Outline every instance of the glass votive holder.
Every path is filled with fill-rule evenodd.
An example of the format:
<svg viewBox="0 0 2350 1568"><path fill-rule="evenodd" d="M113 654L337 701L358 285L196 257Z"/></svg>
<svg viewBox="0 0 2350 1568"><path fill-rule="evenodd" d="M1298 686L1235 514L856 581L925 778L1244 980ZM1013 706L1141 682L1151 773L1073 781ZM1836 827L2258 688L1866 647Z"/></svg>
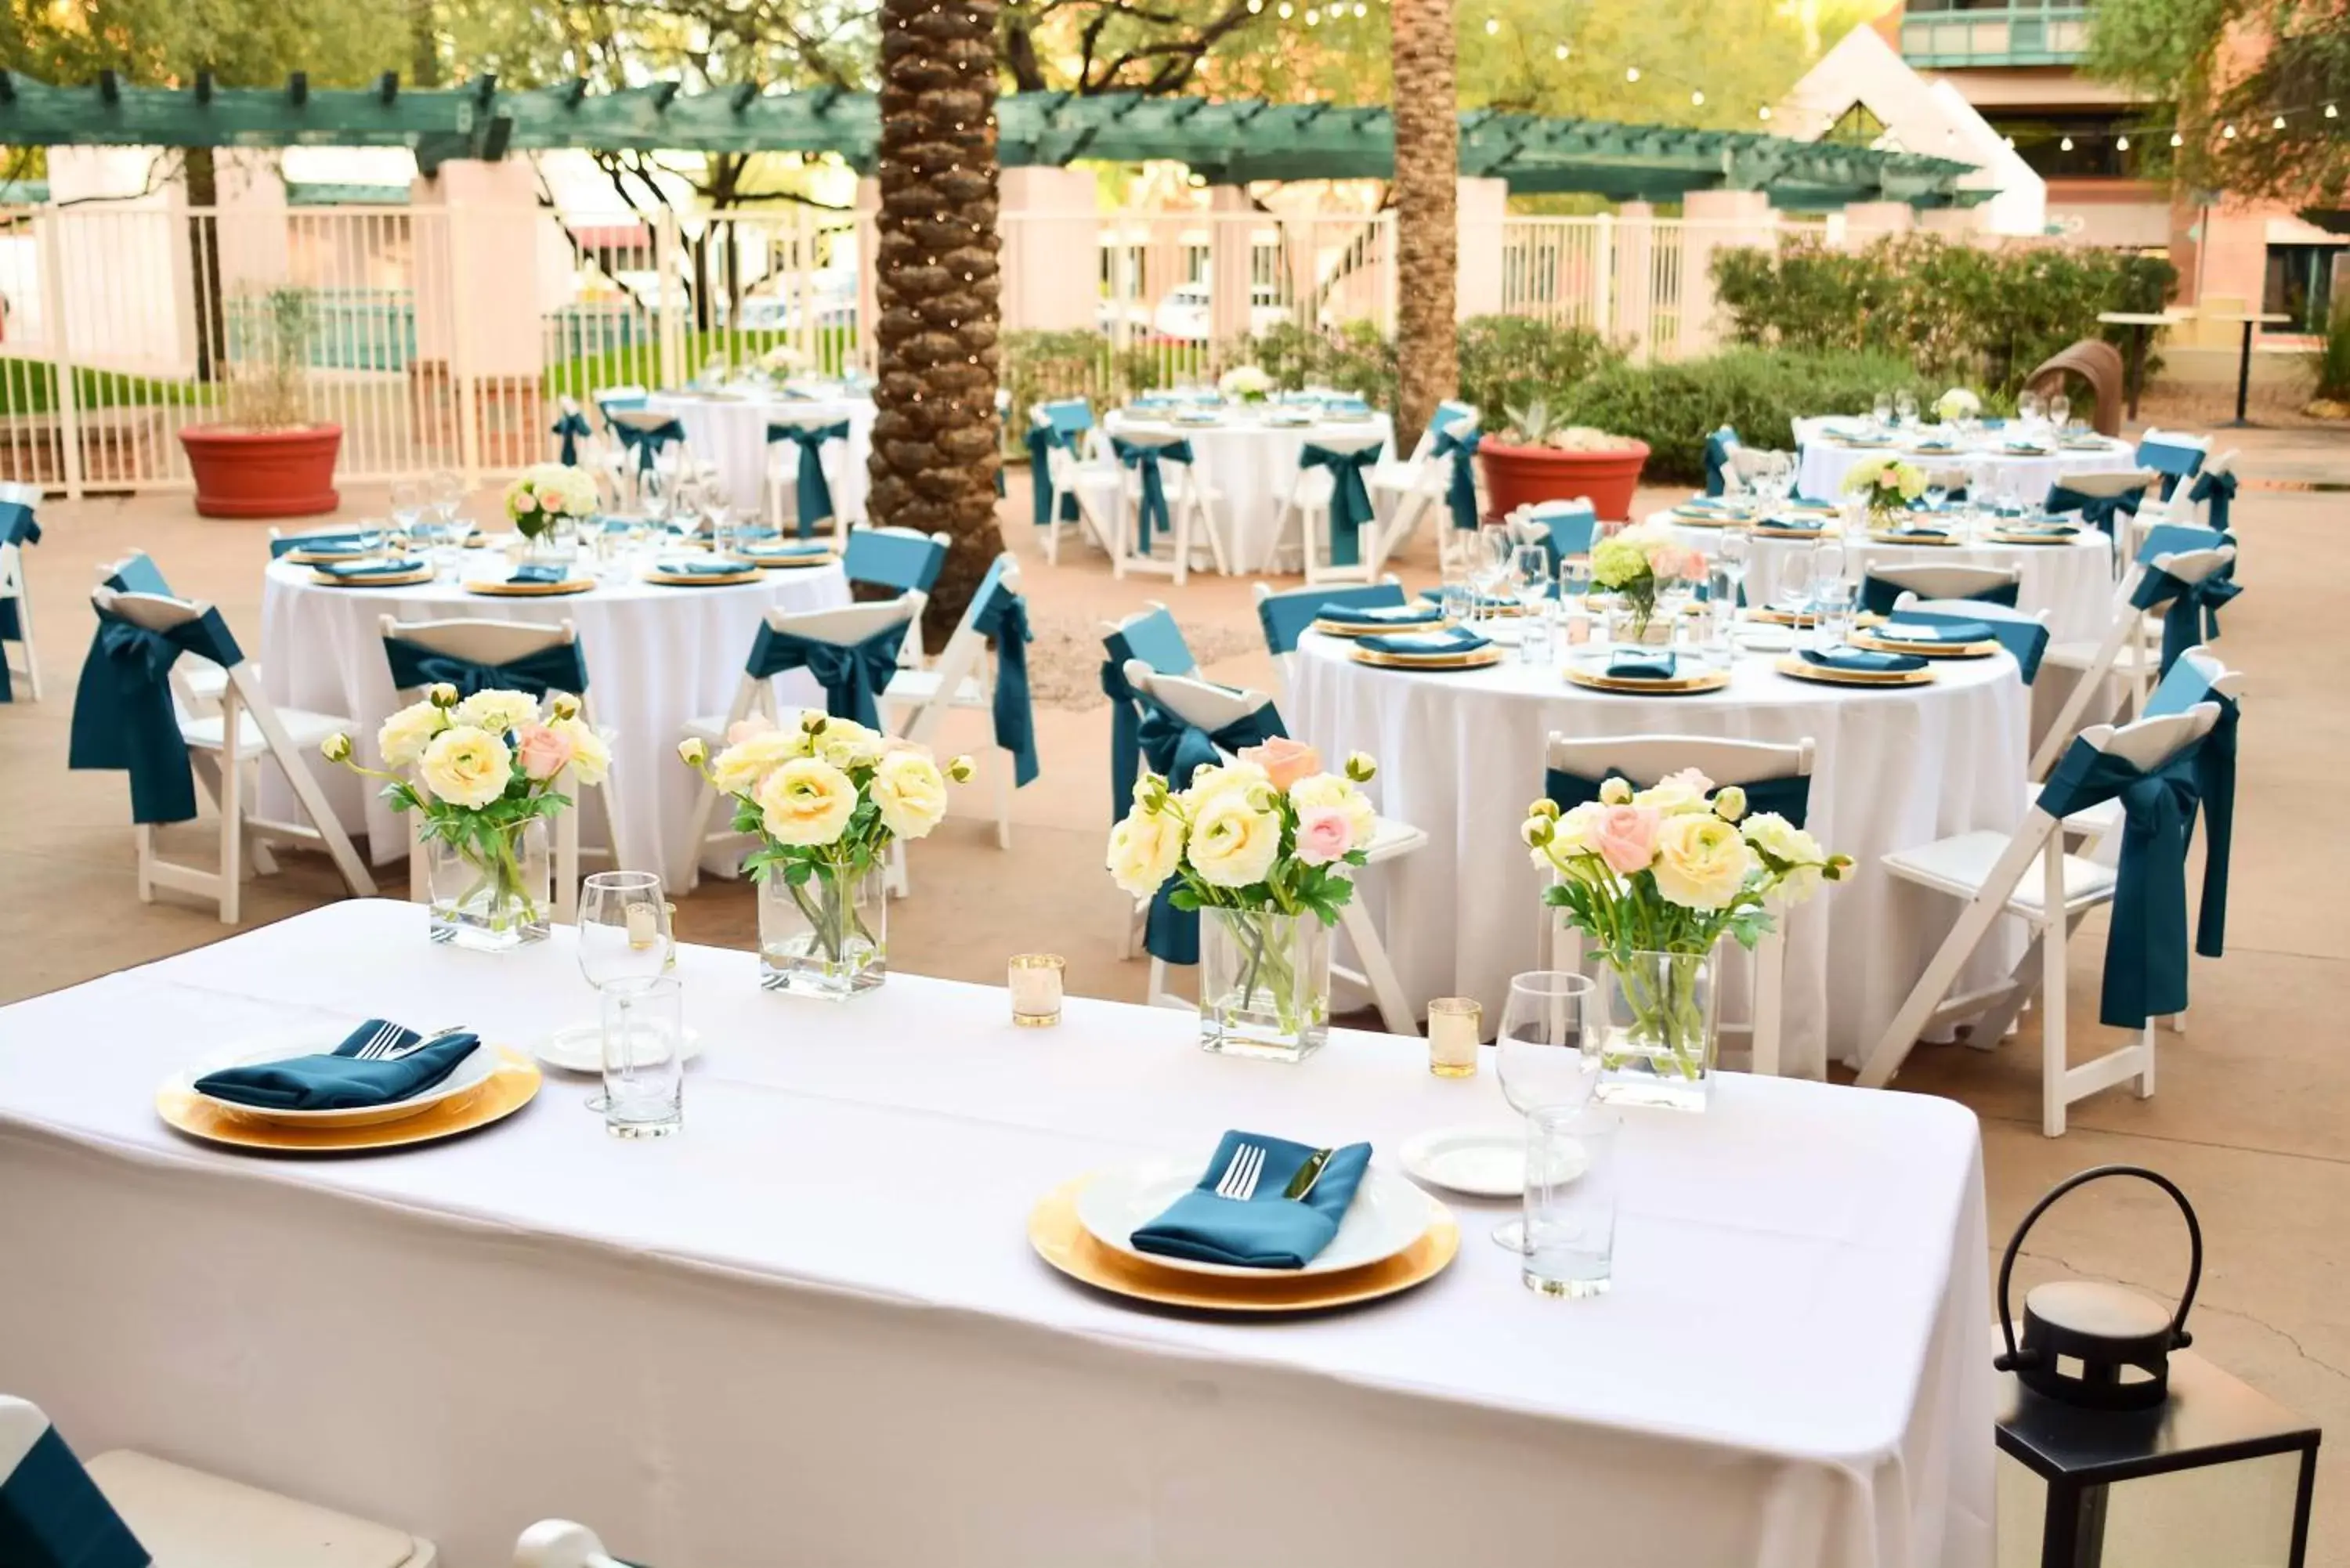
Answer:
<svg viewBox="0 0 2350 1568"><path fill-rule="evenodd" d="M1430 1069L1436 1076L1457 1077L1473 1076L1478 1070L1482 1026L1482 1006L1476 1000L1463 997L1433 998L1429 1004Z"/></svg>
<svg viewBox="0 0 2350 1568"><path fill-rule="evenodd" d="M1020 1027L1048 1027L1061 1022L1066 961L1059 954L1019 954L1009 960L1008 980L1014 1023Z"/></svg>

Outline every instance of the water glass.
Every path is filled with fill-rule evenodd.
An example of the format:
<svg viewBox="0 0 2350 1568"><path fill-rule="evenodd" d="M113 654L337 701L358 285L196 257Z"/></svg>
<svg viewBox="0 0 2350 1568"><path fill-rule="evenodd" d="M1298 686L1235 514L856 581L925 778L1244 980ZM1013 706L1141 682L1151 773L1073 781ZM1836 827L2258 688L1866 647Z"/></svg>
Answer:
<svg viewBox="0 0 2350 1568"><path fill-rule="evenodd" d="M445 526L455 524L465 496L465 489L462 478L452 470L435 470L426 482L426 492L432 507L441 523Z"/></svg>
<svg viewBox="0 0 2350 1568"><path fill-rule="evenodd" d="M610 1136L631 1139L667 1137L681 1127L682 1057L682 982L671 975L617 978L602 986L602 1048L606 1127Z"/></svg>
<svg viewBox="0 0 2350 1568"><path fill-rule="evenodd" d="M1817 630L1817 646L1825 649L1839 647L1846 642L1854 628L1856 614L1854 584L1840 577L1814 582L1814 602Z"/></svg>
<svg viewBox="0 0 2350 1568"><path fill-rule="evenodd" d="M1460 626L1469 626L1474 618L1475 599L1472 588L1466 582L1446 581L1440 590L1440 608L1445 619Z"/></svg>
<svg viewBox="0 0 2350 1568"><path fill-rule="evenodd" d="M1618 1156L1622 1115L1593 1106L1563 1104L1534 1111L1527 1120L1522 1280L1528 1288L1546 1295L1577 1299L1598 1295L1609 1290L1620 1181Z"/></svg>
<svg viewBox="0 0 2350 1568"><path fill-rule="evenodd" d="M1917 423L1919 409L1918 401L1914 392L1905 389L1898 394L1895 403L1895 410L1899 422L1906 425Z"/></svg>
<svg viewBox="0 0 2350 1568"><path fill-rule="evenodd" d="M2046 401L2047 419L2051 425L2060 431L2067 425L2071 409L2069 399L2065 394L2060 392L2049 396Z"/></svg>
<svg viewBox="0 0 2350 1568"><path fill-rule="evenodd" d="M1890 393L1881 390L1874 394L1872 401L1872 420L1879 429L1889 424L1893 410L1893 402Z"/></svg>
<svg viewBox="0 0 2350 1568"><path fill-rule="evenodd" d="M424 499L421 487L413 482L401 481L390 486L390 509L394 528L405 534L414 530L424 510Z"/></svg>
<svg viewBox="0 0 2350 1568"><path fill-rule="evenodd" d="M1519 662L1538 667L1546 665L1553 659L1556 637L1555 626L1547 605L1538 605L1517 619Z"/></svg>
<svg viewBox="0 0 2350 1568"><path fill-rule="evenodd" d="M1495 1070L1505 1101L1527 1116L1553 1107L1580 1108L1590 1099L1596 1083L1601 1006L1597 985L1590 977L1565 971L1535 971L1514 975L1495 1038ZM1513 1220L1495 1228L1495 1243L1514 1251L1523 1248L1523 1225Z"/></svg>

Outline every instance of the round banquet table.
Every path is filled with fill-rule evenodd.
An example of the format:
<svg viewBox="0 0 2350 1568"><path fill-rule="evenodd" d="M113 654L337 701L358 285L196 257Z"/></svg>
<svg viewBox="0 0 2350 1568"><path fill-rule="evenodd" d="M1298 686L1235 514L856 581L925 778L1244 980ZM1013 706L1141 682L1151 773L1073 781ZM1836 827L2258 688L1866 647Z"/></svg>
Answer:
<svg viewBox="0 0 2350 1568"><path fill-rule="evenodd" d="M651 394L646 405L650 411L675 416L684 428L687 448L696 461L712 465L719 472L729 501L737 507L764 507L764 478L768 462L767 424L782 415L848 423L847 451L831 487L837 514L851 523L863 523L869 483L868 466L877 408L870 397L847 395L793 399L771 393L674 391Z"/></svg>
<svg viewBox="0 0 2350 1568"><path fill-rule="evenodd" d="M1973 445L1950 450L1917 450L1899 441L1887 447L1846 445L1832 439L1829 426L1851 422L1824 417L1794 420L1793 428L1799 448L1798 494L1833 501L1841 497L1846 472L1865 458L1892 454L1921 466L1960 467L1987 462L1992 471L1994 490L2004 482L2019 500L2037 506L2058 479L2075 474L2129 471L2137 467L2135 446L2126 441L2097 436L2095 445L2064 448L2044 456L2006 452L2004 431L1978 431Z"/></svg>
<svg viewBox="0 0 2350 1568"><path fill-rule="evenodd" d="M1826 686L1777 675L1772 655L1743 655L1723 691L1682 697L1633 697L1570 687L1554 668L1516 662L1445 674L1377 669L1352 661L1347 641L1307 633L1292 676L1294 732L1332 756L1361 749L1379 761L1377 799L1382 813L1426 830L1432 843L1367 875L1360 885L1407 996L1471 995L1498 1022L1512 974L1537 967L1545 881L1517 836L1528 804L1543 794L1546 737L1682 734L1787 743L1811 738L1816 749L1807 826L1826 848L1854 857L1856 873L1794 909L1788 922L1782 1072L1818 1077L1829 1057L1856 1063L1892 1018L1958 914L1959 901L1889 877L1876 862L1885 853L1974 829L2013 830L2025 812L2029 695L2009 657L1939 662L1933 684L1899 690ZM2019 950L2002 931L1984 943L1954 991L1989 982L2012 964ZM1743 1021L1743 983L1724 1021Z"/></svg>
<svg viewBox="0 0 2350 1568"><path fill-rule="evenodd" d="M1253 574L1267 570L1282 498L1296 472L1303 449L1318 435L1360 438L1377 432L1382 439L1382 459L1392 453L1392 420L1385 413L1347 420L1325 419L1305 426L1266 425L1244 412L1225 414L1223 423L1194 426L1114 409L1104 417L1104 430L1113 439L1138 429L1177 432L1191 446L1197 473L1221 495L1220 515L1232 573Z"/></svg>
<svg viewBox="0 0 2350 1568"><path fill-rule="evenodd" d="M618 567L592 591L556 598L474 596L454 581L382 588L319 586L308 568L279 563L268 567L263 608L264 687L276 704L350 717L361 760L380 766L373 738L382 721L400 706L382 648L378 620L387 613L406 620L474 618L576 625L589 674L589 711L610 742L620 809L619 863L629 868L659 871L671 887L682 887L696 781L673 751L689 719L730 710L754 635L768 609L812 610L848 602L848 587L838 566L767 571L756 584L676 588L637 581L634 564ZM406 826L377 796L378 783L321 762L312 765L347 832L368 835L374 862L395 860L406 853ZM777 686L780 700L821 707L822 692L805 672L793 672ZM291 795L272 770L264 770L263 810L291 817ZM603 846L607 840L601 807L588 802L580 825L583 844ZM504 575L504 558L475 552L466 556L460 576Z"/></svg>
<svg viewBox="0 0 2350 1568"><path fill-rule="evenodd" d="M2115 587L2111 537L2095 528L2085 528L2067 542L2046 545L2013 545L1982 542L1949 545L1889 544L1861 536L1856 539L1823 535L1844 546L1846 575L1856 581L1869 566L1961 565L2011 567L2019 570L2018 607L2029 614L2044 611L2053 640L2095 640L2102 637L2112 619ZM1820 542L1750 535L1745 589L1749 604L1771 604L1790 562ZM1725 529L1691 524L1668 511L1654 514L1650 522L1669 526L1679 541L1711 556Z"/></svg>

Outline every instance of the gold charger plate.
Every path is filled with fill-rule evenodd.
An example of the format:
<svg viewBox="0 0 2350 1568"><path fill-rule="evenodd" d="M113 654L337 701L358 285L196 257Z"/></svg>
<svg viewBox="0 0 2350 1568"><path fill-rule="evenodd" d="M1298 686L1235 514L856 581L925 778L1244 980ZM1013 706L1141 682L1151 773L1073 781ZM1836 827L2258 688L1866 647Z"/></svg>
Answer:
<svg viewBox="0 0 2350 1568"><path fill-rule="evenodd" d="M1967 643L1918 642L1887 638L1870 631L1856 629L1848 639L1854 646L1882 652L1913 655L1929 658L1971 659L1990 657L1999 652L2002 645L1994 639Z"/></svg>
<svg viewBox="0 0 2350 1568"><path fill-rule="evenodd" d="M291 550L277 558L286 564L297 566L318 566L359 562L384 553L381 546L371 549L354 551L322 551L304 549Z"/></svg>
<svg viewBox="0 0 2350 1568"><path fill-rule="evenodd" d="M167 1083L157 1094L155 1104L160 1117L177 1131L203 1141L234 1147L292 1153L346 1153L414 1146L460 1136L506 1117L533 1099L542 1081L539 1067L525 1055L500 1046L498 1069L474 1091L442 1102L413 1116L363 1127L301 1127L242 1117L204 1101L176 1084Z"/></svg>
<svg viewBox="0 0 2350 1568"><path fill-rule="evenodd" d="M642 580L650 584L698 587L754 583L760 580L762 568L754 565L742 571L723 574L662 573L654 569L642 573Z"/></svg>
<svg viewBox="0 0 2350 1568"><path fill-rule="evenodd" d="M1759 536L1812 540L1823 540L1833 536L1825 526L1791 527L1771 522L1759 522L1751 525L1750 531Z"/></svg>
<svg viewBox="0 0 2350 1568"><path fill-rule="evenodd" d="M1894 545L1932 547L1955 547L1962 542L1959 539L1947 534L1936 535L1902 535L1872 530L1866 536L1873 542Z"/></svg>
<svg viewBox="0 0 2350 1568"><path fill-rule="evenodd" d="M1763 607L1749 607L1742 611L1745 619L1760 623L1806 630L1816 625L1816 618L1810 613L1788 611Z"/></svg>
<svg viewBox="0 0 2350 1568"><path fill-rule="evenodd" d="M804 568L837 565L839 559L837 554L829 552L819 555L800 555L791 556L769 555L752 552L748 556L760 569L766 570Z"/></svg>
<svg viewBox="0 0 2350 1568"><path fill-rule="evenodd" d="M1045 1195L1032 1210L1027 1226L1030 1243L1046 1263L1070 1278L1106 1292L1154 1303L1213 1312L1262 1315L1317 1311L1369 1302L1414 1288L1442 1272L1459 1252L1458 1223L1439 1205L1440 1216L1413 1245L1386 1260L1357 1269L1312 1276L1269 1270L1262 1280L1201 1274L1162 1268L1102 1246L1084 1228L1076 1210L1076 1197L1092 1177L1073 1179Z"/></svg>
<svg viewBox="0 0 2350 1568"><path fill-rule="evenodd" d="M1932 683L1936 675L1930 665L1917 670L1886 672L1835 670L1810 664L1794 654L1776 660L1774 667L1778 672L1790 678L1819 683L1856 686L1907 687Z"/></svg>
<svg viewBox="0 0 2350 1568"><path fill-rule="evenodd" d="M467 580L463 585L467 592L492 597L557 597L590 591L598 586L594 578L570 579L553 584L487 580Z"/></svg>
<svg viewBox="0 0 2350 1568"><path fill-rule="evenodd" d="M1354 661L1378 668L1423 670L1452 670L1482 668L1502 662L1504 650L1498 645L1489 643L1486 647L1454 655L1434 657L1390 654L1359 646L1350 650Z"/></svg>
<svg viewBox="0 0 2350 1568"><path fill-rule="evenodd" d="M1347 639L1400 632L1436 632L1453 624L1440 618L1435 620L1387 623L1356 622L1337 622L1316 619L1308 629L1327 636Z"/></svg>
<svg viewBox="0 0 2350 1568"><path fill-rule="evenodd" d="M338 577L322 571L313 571L312 579L314 585L342 588L376 587L403 586L429 583L433 580L434 569L429 563L409 573L395 575L378 575L355 577Z"/></svg>
<svg viewBox="0 0 2350 1568"><path fill-rule="evenodd" d="M2078 537L2081 531L2076 529L2070 533L2057 534L2030 533L2012 533L2003 530L1992 532L1985 535L1989 542L2015 545L2071 546Z"/></svg>
<svg viewBox="0 0 2350 1568"><path fill-rule="evenodd" d="M1686 512L1676 507L1670 514L1677 525L1721 528L1749 526L1749 517L1746 514L1714 511Z"/></svg>
<svg viewBox="0 0 2350 1568"><path fill-rule="evenodd" d="M1597 691L1638 695L1679 695L1722 690L1731 684L1731 673L1726 670L1710 669L1694 675L1679 675L1664 680L1610 677L1603 671L1586 670L1570 663L1563 670L1568 683Z"/></svg>

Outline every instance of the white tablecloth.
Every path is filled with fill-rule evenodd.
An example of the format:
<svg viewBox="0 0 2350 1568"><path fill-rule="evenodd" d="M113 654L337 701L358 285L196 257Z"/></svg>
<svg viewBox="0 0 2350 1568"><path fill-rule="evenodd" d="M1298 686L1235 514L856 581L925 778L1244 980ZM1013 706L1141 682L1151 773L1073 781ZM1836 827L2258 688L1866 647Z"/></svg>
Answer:
<svg viewBox="0 0 2350 1568"><path fill-rule="evenodd" d="M685 430L687 447L696 460L717 467L730 502L738 508L764 507L764 478L768 460L767 424L777 416L811 417L850 425L846 456L830 488L838 514L856 524L865 522L869 479L868 464L877 406L869 397L801 399L664 392L652 394L646 404L650 410L677 416Z"/></svg>
<svg viewBox="0 0 2350 1568"><path fill-rule="evenodd" d="M1583 1303L1535 1297L1485 1235L1500 1208L1461 1204L1462 1251L1446 1273L1407 1297L1311 1321L1223 1322L1136 1311L1064 1282L1029 1252L1024 1223L1037 1196L1083 1170L1151 1153L1202 1154L1229 1126L1378 1147L1434 1125L1507 1117L1492 1077L1432 1079L1421 1041L1345 1034L1297 1069L1202 1054L1187 1014L1079 999L1058 1031L1014 1030L1003 992L896 975L881 992L840 1007L759 992L751 954L686 948L679 967L707 1055L688 1072L681 1135L655 1144L608 1139L573 1078L482 1135L408 1153L316 1162L218 1152L174 1136L151 1108L158 1082L198 1054L265 1033L381 1012L428 1024L462 1018L506 1041L589 1010L567 935L504 959L429 946L421 909L371 900L339 905L0 1012L0 1386L38 1401L84 1454L126 1444L399 1525L436 1541L451 1568L494 1568L536 1517L581 1518L627 1559L682 1568L754 1563L1207 1568L1241 1564L1593 1562L1615 1568L1989 1568L1992 1456L1984 1202L1975 1118L1946 1100L1731 1076L1705 1116L1645 1112L1629 1120L1615 1293Z"/></svg>
<svg viewBox="0 0 2350 1568"><path fill-rule="evenodd" d="M2007 483L2017 499L2036 506L2057 479L2073 474L2126 471L2137 467L2132 444L2108 439L2099 447L2063 450L2047 456L2019 455L2003 451L2004 431L1981 431L1972 448L1936 452L1846 446L1825 438L1825 417L1794 421L1794 434L1799 445L1798 493L1832 502L1842 495L1842 482L1848 470L1864 458L1892 453L1918 465L1938 468L1961 468L1985 462L1992 468L1994 493L2001 483Z"/></svg>
<svg viewBox="0 0 2350 1568"><path fill-rule="evenodd" d="M1139 422L1155 431L1175 430L1191 445L1199 474L1222 495L1216 511L1234 574L1255 575L1266 571L1282 497L1295 476L1302 450L1319 434L1360 437L1377 428L1385 455L1392 448L1392 420L1383 412L1366 420L1325 422L1301 429L1261 424L1244 414L1229 415L1231 423L1207 427L1179 425L1163 421L1139 421L1128 410L1112 410L1104 417L1104 430L1115 438Z"/></svg>
<svg viewBox="0 0 2350 1568"><path fill-rule="evenodd" d="M387 613L406 620L472 618L576 625L584 649L593 719L610 735L622 821L620 859L629 868L659 871L671 886L682 886L696 780L673 753L689 718L729 710L762 618L769 608L814 609L847 602L847 582L837 566L770 571L755 585L686 588L650 585L617 573L593 591L563 598L487 597L447 582L405 587L349 588L317 587L307 567L270 566L263 605L263 665L266 692L276 704L350 717L364 757L376 766L375 730L399 704L381 645L379 619ZM368 834L372 859L380 864L406 855L406 826L378 797L378 783L317 760L312 765L347 831ZM777 686L785 700L820 707L821 691L804 672L794 672ZM264 770L264 812L292 813L291 795L272 770ZM589 801L580 820L583 844L604 846L603 812ZM466 556L466 569L478 574L504 570L502 559L477 554Z"/></svg>
<svg viewBox="0 0 2350 1568"><path fill-rule="evenodd" d="M1856 1062L1890 1021L1957 915L1958 901L1888 877L1875 862L1882 854L1972 829L2012 830L2025 811L2029 696L2009 658L1943 662L1932 686L1892 690L1828 687L1777 675L1770 655L1742 658L1724 691L1684 697L1628 697L1569 687L1554 669L1515 662L1451 674L1410 673L1353 663L1346 642L1309 633L1300 643L1287 715L1295 733L1333 756L1361 749L1380 762L1377 795L1381 812L1430 832L1430 846L1364 873L1359 882L1408 997L1472 995L1496 1021L1513 974L1537 966L1543 880L1516 836L1529 803L1543 794L1546 735L1679 735L1817 743L1807 826L1826 847L1856 857L1857 875L1793 910L1788 928L1783 1072L1816 1076L1830 1058ZM1996 932L1966 972L1968 984L2002 973L2015 957Z"/></svg>
<svg viewBox="0 0 2350 1568"><path fill-rule="evenodd" d="M2018 568L2018 605L2027 612L2047 611L2050 636L2056 640L2096 640L2111 624L2115 597L2111 538L2092 527L2076 535L2069 545L2022 545L1980 543L1954 545L1890 545L1866 538L1838 539L1845 551L1846 573L1856 582L1870 564L1892 566L1946 564ZM1814 547L1814 542L1750 535L1745 587L1749 604L1768 605L1778 589L1786 563ZM1718 546L1724 529L1686 524L1667 511L1655 514L1650 521L1670 526L1680 542L1711 555Z"/></svg>

